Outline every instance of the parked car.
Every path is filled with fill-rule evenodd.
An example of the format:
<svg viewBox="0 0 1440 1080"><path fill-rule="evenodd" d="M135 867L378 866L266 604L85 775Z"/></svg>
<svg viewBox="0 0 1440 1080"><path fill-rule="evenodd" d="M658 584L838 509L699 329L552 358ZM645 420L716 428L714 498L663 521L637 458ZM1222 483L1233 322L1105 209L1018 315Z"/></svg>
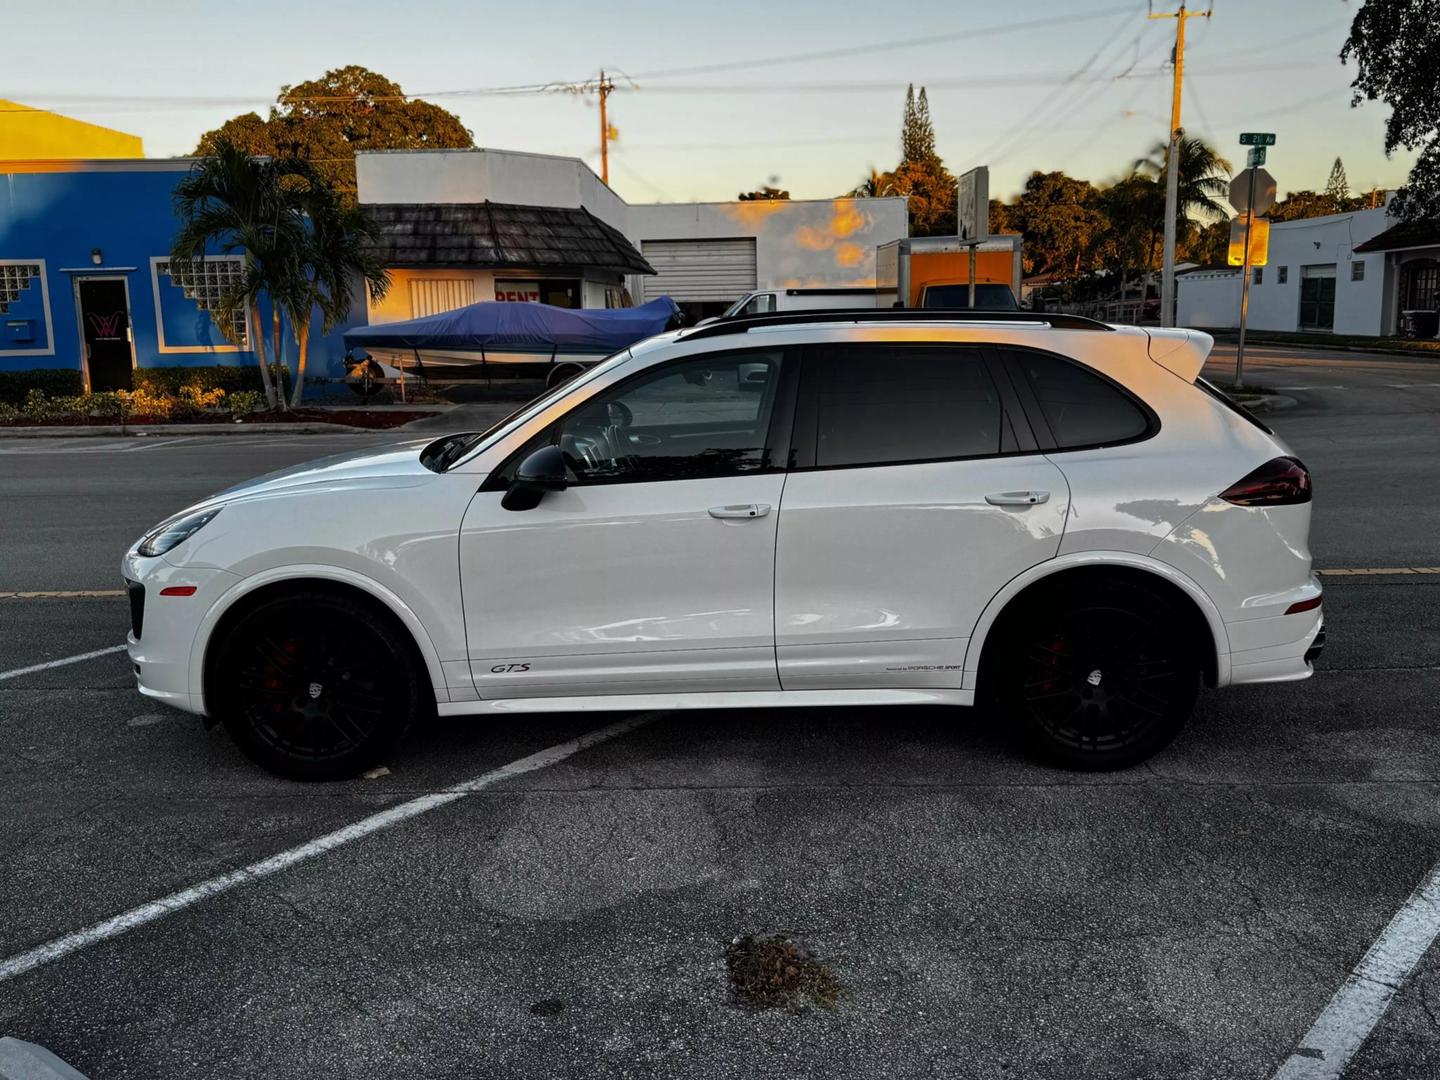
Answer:
<svg viewBox="0 0 1440 1080"><path fill-rule="evenodd" d="M830 287L799 287L753 291L745 294L728 307L721 315L701 320L695 325L702 326L721 320L777 313L813 310L843 310L873 308L877 305L879 294L875 287L849 286Z"/></svg>
<svg viewBox="0 0 1440 1080"><path fill-rule="evenodd" d="M1274 434L1198 377L1212 340L1200 332L1104 326L1075 316L882 311L767 316L664 334L628 348L489 429L335 456L259 478L199 502L156 527L123 557L133 616L128 648L141 693L220 722L254 761L300 779L350 776L383 760L414 721L427 714L799 705L992 704L1033 750L1064 767L1127 767L1156 753L1181 731L1200 687L1305 679L1324 642L1321 595L1308 552L1311 476Z"/></svg>

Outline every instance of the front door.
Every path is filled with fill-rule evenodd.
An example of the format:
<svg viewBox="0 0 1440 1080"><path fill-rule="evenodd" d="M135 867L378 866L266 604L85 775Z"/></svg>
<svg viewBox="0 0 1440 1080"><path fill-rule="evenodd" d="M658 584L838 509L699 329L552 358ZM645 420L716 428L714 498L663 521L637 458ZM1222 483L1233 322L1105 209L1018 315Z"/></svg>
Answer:
<svg viewBox="0 0 1440 1080"><path fill-rule="evenodd" d="M486 482L467 510L459 542L467 644L475 683L483 698L778 689L774 651L773 589L776 524L785 479L783 455L772 448L787 445L795 366L779 348L678 359L598 392L534 439ZM560 445L570 468L570 487L546 494L531 510L507 510L501 505L506 483L527 453L544 444Z"/></svg>
<svg viewBox="0 0 1440 1080"><path fill-rule="evenodd" d="M1070 490L1061 471L1038 453L1025 421L1011 422L1019 403L988 350L966 345L840 344L816 346L808 353L796 424L797 468L788 477L781 508L776 571L777 662L783 690L850 688L961 688L968 640L983 608L1006 581L1057 553L1065 523Z"/></svg>
<svg viewBox="0 0 1440 1080"><path fill-rule="evenodd" d="M90 391L94 392L132 388L133 355L127 285L123 279L103 278L80 278L76 286L83 347Z"/></svg>
<svg viewBox="0 0 1440 1080"><path fill-rule="evenodd" d="M1302 266L1301 279L1299 325L1301 329L1333 330L1336 289L1336 269L1334 265Z"/></svg>

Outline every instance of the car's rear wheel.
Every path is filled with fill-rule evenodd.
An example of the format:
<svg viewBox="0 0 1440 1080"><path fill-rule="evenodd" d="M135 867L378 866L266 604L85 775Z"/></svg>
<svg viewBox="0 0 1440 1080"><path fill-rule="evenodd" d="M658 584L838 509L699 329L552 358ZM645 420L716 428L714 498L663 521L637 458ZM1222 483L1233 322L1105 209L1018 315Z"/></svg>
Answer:
<svg viewBox="0 0 1440 1080"><path fill-rule="evenodd" d="M364 602L325 592L305 592L272 598L245 613L225 634L207 683L207 701L242 751L261 766L279 775L302 780L331 780L352 777L380 763L418 716L425 701L423 676L402 627Z"/></svg>
<svg viewBox="0 0 1440 1080"><path fill-rule="evenodd" d="M1124 768L1149 758L1176 738L1192 711L1200 680L1200 663L1188 620L1166 596L1131 580L1090 580L1046 590L1009 618L997 665L996 698L1031 751L1062 767L1091 770Z"/></svg>

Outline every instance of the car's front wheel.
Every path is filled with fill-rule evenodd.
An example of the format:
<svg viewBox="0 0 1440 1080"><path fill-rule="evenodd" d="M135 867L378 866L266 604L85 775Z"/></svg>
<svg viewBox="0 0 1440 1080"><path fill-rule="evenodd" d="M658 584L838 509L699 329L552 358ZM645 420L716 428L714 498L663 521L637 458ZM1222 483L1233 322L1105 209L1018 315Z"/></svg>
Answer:
<svg viewBox="0 0 1440 1080"><path fill-rule="evenodd" d="M1166 596L1134 581L1119 579L1087 580L1045 590L1009 619L997 661L996 698L1031 751L1062 767L1092 770L1125 768L1151 757L1175 738L1191 713L1199 685L1200 665L1189 622Z"/></svg>
<svg viewBox="0 0 1440 1080"><path fill-rule="evenodd" d="M426 681L401 626L365 602L320 590L266 599L241 617L226 631L207 680L207 702L243 752L261 766L279 775L302 780L332 780L352 777L380 763L422 711Z"/></svg>

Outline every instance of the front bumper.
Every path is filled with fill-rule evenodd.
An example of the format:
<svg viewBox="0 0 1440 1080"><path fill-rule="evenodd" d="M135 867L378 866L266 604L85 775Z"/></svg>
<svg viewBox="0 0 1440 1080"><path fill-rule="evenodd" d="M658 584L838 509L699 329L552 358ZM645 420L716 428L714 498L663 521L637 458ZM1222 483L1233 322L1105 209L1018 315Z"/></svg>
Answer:
<svg viewBox="0 0 1440 1080"><path fill-rule="evenodd" d="M131 551L124 559L122 570L130 596L132 627L127 637L127 651L141 695L190 712L202 713L201 688L191 684L193 650L204 646L197 640L199 627L209 609L240 577L220 569L177 568L161 557L145 558ZM192 590L188 595L165 595L165 590Z"/></svg>

